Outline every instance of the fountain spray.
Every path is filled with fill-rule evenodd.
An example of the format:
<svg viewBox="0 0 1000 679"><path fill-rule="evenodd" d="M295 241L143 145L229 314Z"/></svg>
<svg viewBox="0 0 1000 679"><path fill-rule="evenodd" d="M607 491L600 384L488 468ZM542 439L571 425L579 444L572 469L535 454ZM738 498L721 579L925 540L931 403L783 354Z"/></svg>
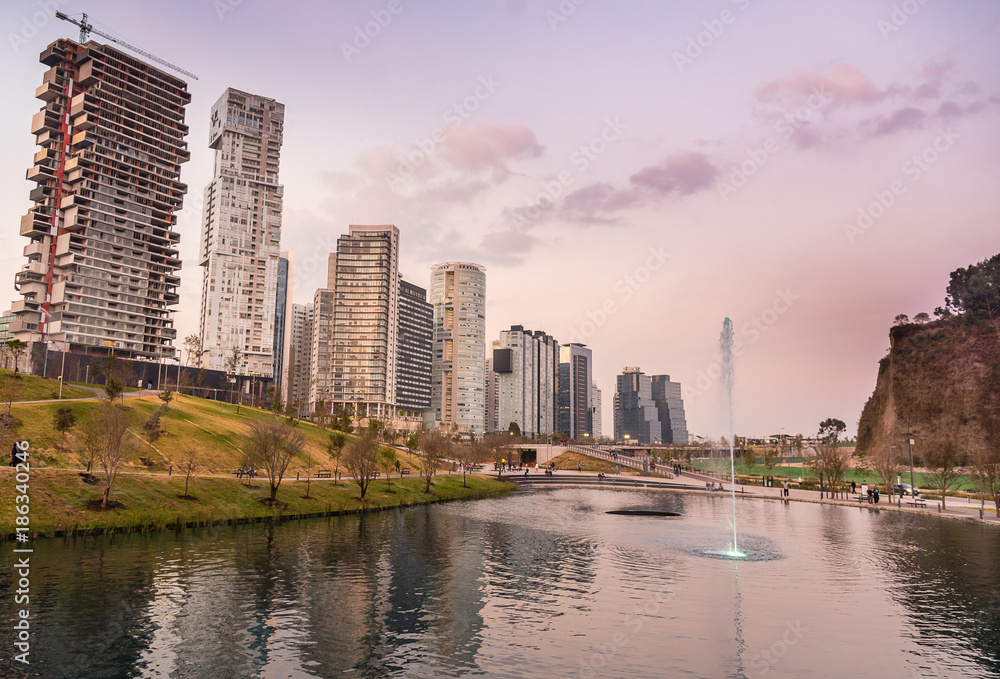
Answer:
<svg viewBox="0 0 1000 679"><path fill-rule="evenodd" d="M726 317L723 324L723 328L720 338L722 361L722 373L721 377L728 397L728 412L731 467L731 488L733 512L733 547L727 556L736 557L742 557L747 555L739 552L737 542L735 484L734 426L733 421L733 368L732 359L733 329L731 319Z"/></svg>

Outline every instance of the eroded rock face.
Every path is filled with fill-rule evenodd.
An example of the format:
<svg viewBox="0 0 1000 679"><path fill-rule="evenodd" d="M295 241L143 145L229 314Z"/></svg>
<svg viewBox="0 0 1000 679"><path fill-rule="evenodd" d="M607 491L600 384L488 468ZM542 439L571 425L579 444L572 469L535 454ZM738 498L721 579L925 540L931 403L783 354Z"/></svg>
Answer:
<svg viewBox="0 0 1000 679"><path fill-rule="evenodd" d="M958 318L925 324L907 324L894 327L890 332L891 346L889 353L881 360L875 389L865 406L859 422L858 449L870 453L881 447L893 445L905 450L908 422L916 441L916 450L950 439L971 455L989 447L1000 448L1000 322L969 323Z"/></svg>

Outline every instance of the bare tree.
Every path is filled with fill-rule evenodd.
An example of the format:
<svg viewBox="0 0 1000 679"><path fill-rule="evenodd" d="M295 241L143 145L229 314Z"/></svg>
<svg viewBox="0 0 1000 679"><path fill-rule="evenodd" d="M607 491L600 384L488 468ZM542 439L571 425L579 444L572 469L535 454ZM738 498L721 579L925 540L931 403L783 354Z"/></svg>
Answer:
<svg viewBox="0 0 1000 679"><path fill-rule="evenodd" d="M109 399L100 401L97 409L88 419L84 438L97 447L94 453L105 477L102 505L106 506L114 483L128 456L134 452L135 444L129 430L132 418L131 413L122 406Z"/></svg>
<svg viewBox="0 0 1000 679"><path fill-rule="evenodd" d="M460 464L463 476L463 487L467 487L467 474L470 468L483 462L490 458L492 452L487 441L488 435L478 440L473 440L469 445L460 445L453 448L454 454Z"/></svg>
<svg viewBox="0 0 1000 679"><path fill-rule="evenodd" d="M304 497L308 500L310 498L311 480L312 472L312 468L314 464L314 460L313 456L309 452L305 452L304 455L305 460L307 469L307 488L306 493Z"/></svg>
<svg viewBox="0 0 1000 679"><path fill-rule="evenodd" d="M1000 450L992 449L982 452L977 456L973 478L981 493L988 496L995 505L998 517L1000 517Z"/></svg>
<svg viewBox="0 0 1000 679"><path fill-rule="evenodd" d="M941 492L941 509L946 509L946 493L955 486L962 475L962 467L966 461L966 456L954 440L943 440L931 445L929 450L924 454L924 461L930 471L929 478L934 488Z"/></svg>
<svg viewBox="0 0 1000 679"><path fill-rule="evenodd" d="M13 357L14 369L15 378L18 374L20 358L24 355L28 345L21 340L13 339L7 343L7 347Z"/></svg>
<svg viewBox="0 0 1000 679"><path fill-rule="evenodd" d="M242 355L239 347L234 346L231 353L225 357L225 365L227 373L232 376L233 384L238 386L237 377L237 372L240 366ZM239 414L240 404L241 403L237 402L237 414ZM233 395L233 399L235 402L235 395Z"/></svg>
<svg viewBox="0 0 1000 679"><path fill-rule="evenodd" d="M391 491L391 474L394 469L398 459L396 450L387 446L381 446L379 449L378 462L378 466L385 474L387 484L387 488Z"/></svg>
<svg viewBox="0 0 1000 679"><path fill-rule="evenodd" d="M420 446L417 452L426 484L424 493L429 493L433 478L443 460L450 455L453 444L448 433L436 430L431 432L424 432L420 438Z"/></svg>
<svg viewBox="0 0 1000 679"><path fill-rule="evenodd" d="M248 424L247 458L253 468L263 470L270 486L270 501L275 503L277 491L292 459L302 449L304 440L302 435L276 417L253 419Z"/></svg>
<svg viewBox="0 0 1000 679"><path fill-rule="evenodd" d="M188 362L200 368L202 367L202 360L206 350L204 349L201 337L193 333L184 338L183 343L187 350L188 354Z"/></svg>
<svg viewBox="0 0 1000 679"><path fill-rule="evenodd" d="M377 469L378 445L375 439L368 432L356 438L347 445L345 455L345 467L360 489L360 499L364 499L369 486Z"/></svg>
<svg viewBox="0 0 1000 679"><path fill-rule="evenodd" d="M336 431L329 434L327 446L327 452L329 456L335 463L334 478L335 485L338 484L339 469L343 450L348 441L348 437L342 432Z"/></svg>
<svg viewBox="0 0 1000 679"><path fill-rule="evenodd" d="M877 447L868 459L872 468L876 473L880 481L887 489L891 488L900 467L900 462L899 455L893 452L891 446L887 445Z"/></svg>
<svg viewBox="0 0 1000 679"><path fill-rule="evenodd" d="M178 468L185 476L184 498L189 498L188 488L191 477L197 472L200 467L198 463L199 456L199 452L197 448L193 446L188 448L180 462Z"/></svg>
<svg viewBox="0 0 1000 679"><path fill-rule="evenodd" d="M511 443L509 435L497 433L491 433L484 436L480 442L484 451L484 462L491 458L499 468L500 461L507 455L508 447Z"/></svg>

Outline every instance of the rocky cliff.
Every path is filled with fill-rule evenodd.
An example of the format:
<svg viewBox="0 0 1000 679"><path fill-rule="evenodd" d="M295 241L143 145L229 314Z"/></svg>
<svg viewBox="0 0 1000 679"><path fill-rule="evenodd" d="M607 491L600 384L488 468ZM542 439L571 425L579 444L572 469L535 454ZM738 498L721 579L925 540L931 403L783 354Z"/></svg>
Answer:
<svg viewBox="0 0 1000 679"><path fill-rule="evenodd" d="M1000 448L1000 321L973 323L959 317L922 324L904 324L893 327L890 333L890 352L880 362L875 390L864 407L859 424L858 448L868 453L893 444L901 454L905 451L908 420L916 439L915 454L919 455L922 448L946 440L955 440L964 451L974 454L985 447Z"/></svg>

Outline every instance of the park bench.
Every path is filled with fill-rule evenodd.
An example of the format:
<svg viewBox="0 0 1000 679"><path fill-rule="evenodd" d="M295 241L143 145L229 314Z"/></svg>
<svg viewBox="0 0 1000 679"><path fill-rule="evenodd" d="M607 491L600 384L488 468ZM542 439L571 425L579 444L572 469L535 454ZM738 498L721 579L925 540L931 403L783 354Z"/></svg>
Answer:
<svg viewBox="0 0 1000 679"><path fill-rule="evenodd" d="M406 467L403 467L401 471L401 474L410 474L410 469Z"/></svg>
<svg viewBox="0 0 1000 679"><path fill-rule="evenodd" d="M868 502L869 497L865 494L861 494L859 493L856 497L859 503L864 503Z"/></svg>
<svg viewBox="0 0 1000 679"><path fill-rule="evenodd" d="M321 469L316 472L316 478L331 478L331 471L327 469Z"/></svg>
<svg viewBox="0 0 1000 679"><path fill-rule="evenodd" d="M376 470L375 470L372 476L376 478L380 476L380 471Z"/></svg>
<svg viewBox="0 0 1000 679"><path fill-rule="evenodd" d="M927 503L925 499L919 497L915 497L912 501L907 501L907 504L916 507L920 507L925 508L927 507Z"/></svg>

